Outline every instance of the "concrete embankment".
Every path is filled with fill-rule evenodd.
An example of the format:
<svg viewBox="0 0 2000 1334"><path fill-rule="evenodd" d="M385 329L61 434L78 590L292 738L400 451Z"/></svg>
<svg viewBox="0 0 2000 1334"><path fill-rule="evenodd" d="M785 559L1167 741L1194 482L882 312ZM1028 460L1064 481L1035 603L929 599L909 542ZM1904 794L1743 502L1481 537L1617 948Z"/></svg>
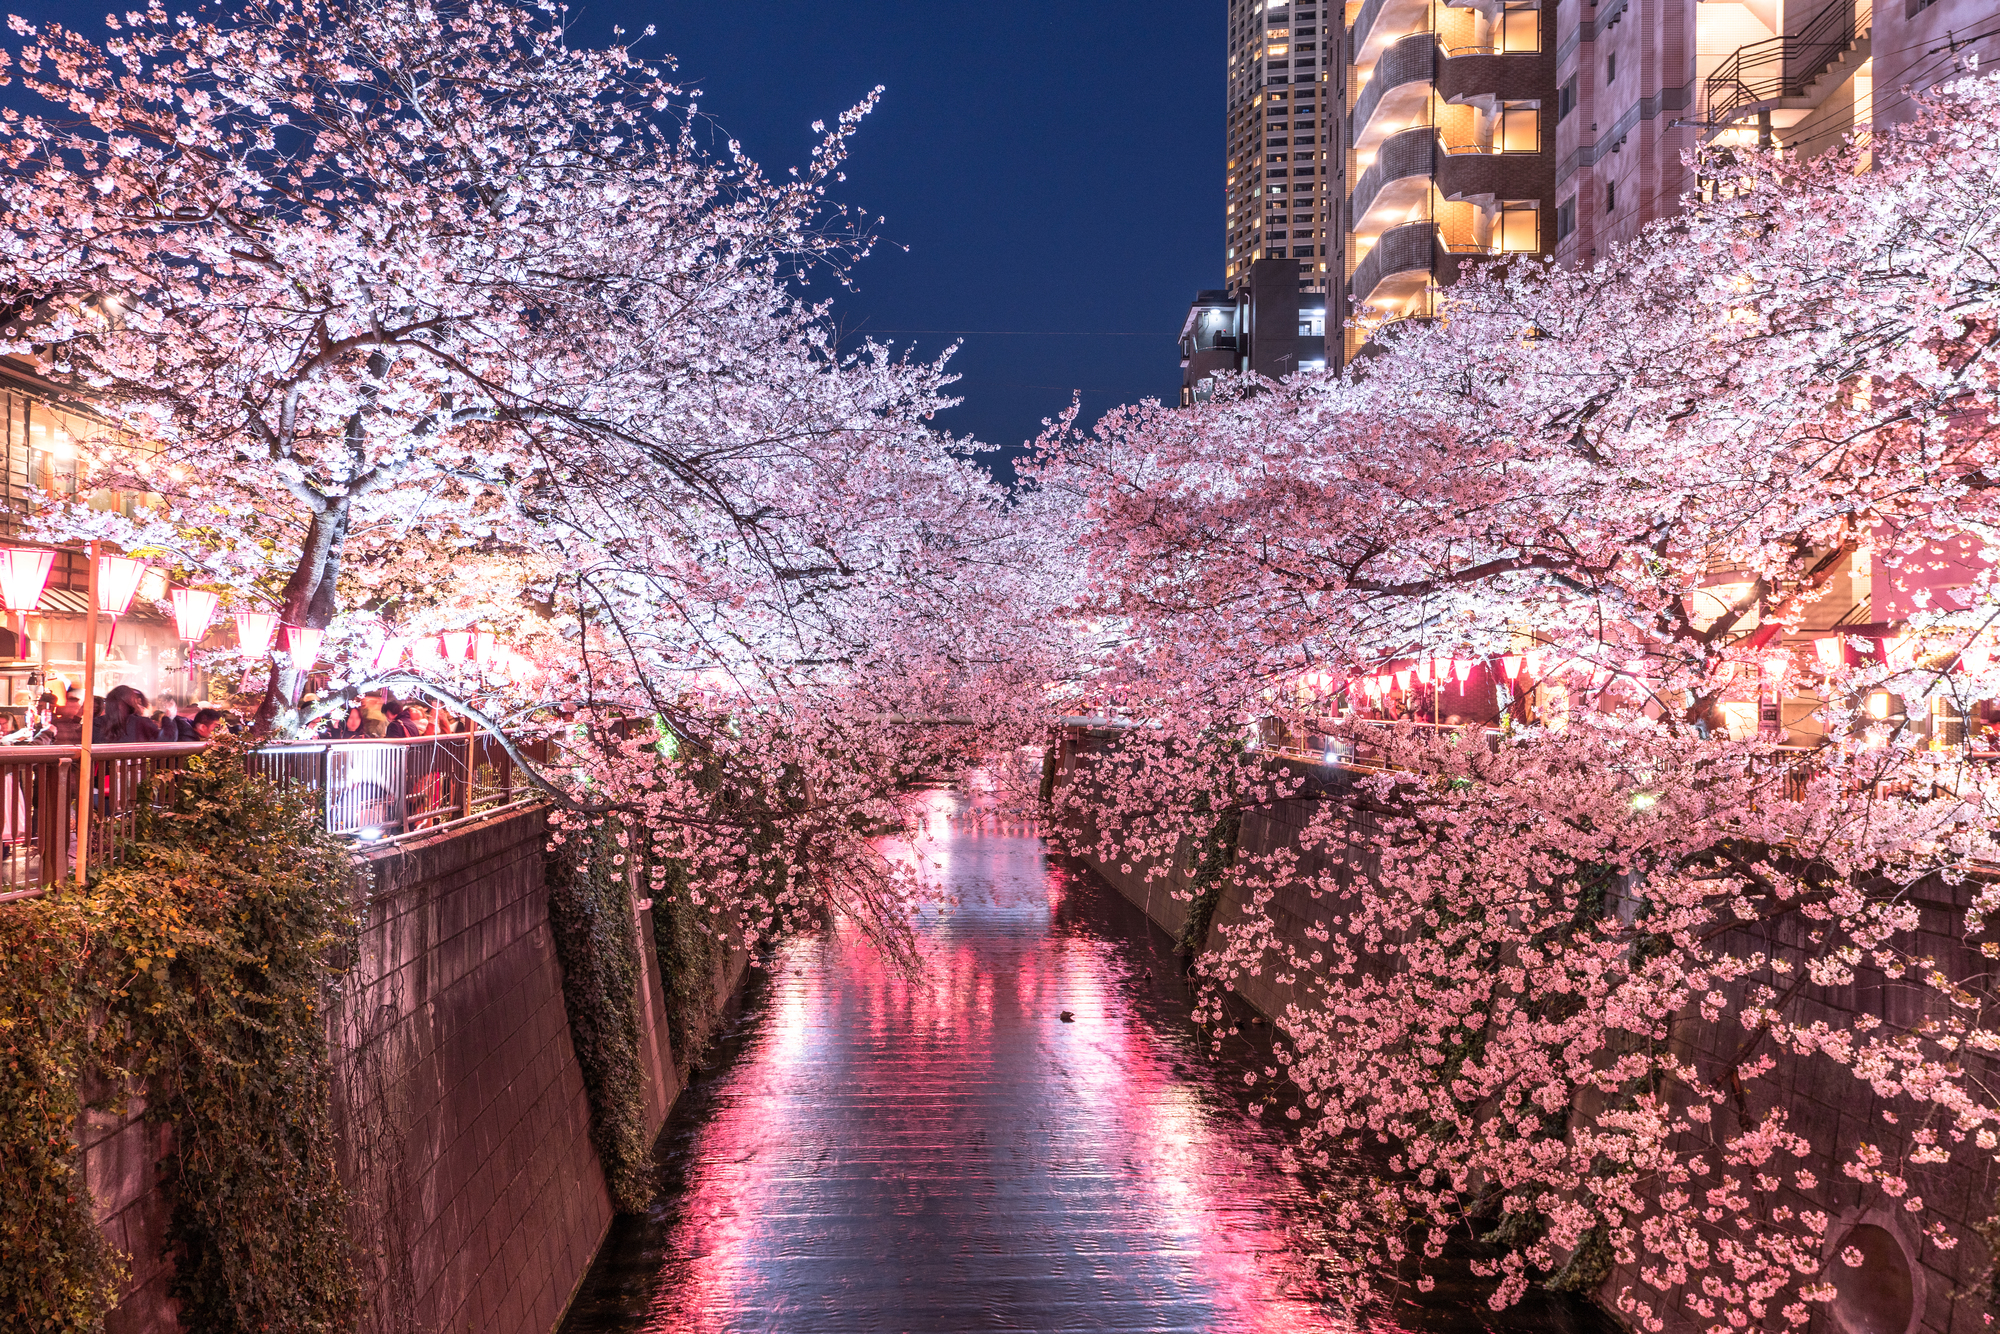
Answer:
<svg viewBox="0 0 2000 1334"><path fill-rule="evenodd" d="M546 813L530 808L427 838L381 847L360 856L364 915L360 958L329 1018L342 1175L350 1197L369 1334L544 1334L555 1327L614 1219L612 1202L589 1133L590 1109L565 1010L544 874ZM161 1245L167 1210L156 1180L168 1130L145 1123L137 1100L119 1118L94 1113L84 1136L85 1167L108 1238L131 1260L125 1298L107 1321L107 1334L163 1334L181 1328L167 1293L172 1274ZM640 986L646 1133L656 1136L684 1082L671 1050L663 988L649 911L641 911L638 934L645 957ZM735 989L747 960L739 953L718 966L712 984L717 1012Z"/></svg>

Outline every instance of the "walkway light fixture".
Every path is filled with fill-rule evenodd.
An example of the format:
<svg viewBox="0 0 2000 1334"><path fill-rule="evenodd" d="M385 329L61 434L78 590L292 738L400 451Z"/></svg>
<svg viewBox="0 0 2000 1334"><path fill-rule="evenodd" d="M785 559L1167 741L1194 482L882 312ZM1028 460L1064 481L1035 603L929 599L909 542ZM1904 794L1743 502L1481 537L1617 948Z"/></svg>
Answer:
<svg viewBox="0 0 2000 1334"><path fill-rule="evenodd" d="M106 640L107 653L114 641L118 618L126 614L148 569L146 563L129 557L98 556L97 610L112 617Z"/></svg>
<svg viewBox="0 0 2000 1334"><path fill-rule="evenodd" d="M53 550L29 548L0 548L0 601L16 616L17 657L27 658L27 616L38 604L45 588L55 554Z"/></svg>
<svg viewBox="0 0 2000 1334"><path fill-rule="evenodd" d="M259 657L269 654L280 622L277 614L268 612L236 612L234 616L241 650L249 656Z"/></svg>
<svg viewBox="0 0 2000 1334"><path fill-rule="evenodd" d="M318 652L324 638L325 630L321 628L286 625L284 629L286 637L286 647L295 671L302 673L309 672L316 663Z"/></svg>
<svg viewBox="0 0 2000 1334"><path fill-rule="evenodd" d="M220 595L211 591L188 588L173 589L170 595L178 637L192 647L204 638L219 608Z"/></svg>

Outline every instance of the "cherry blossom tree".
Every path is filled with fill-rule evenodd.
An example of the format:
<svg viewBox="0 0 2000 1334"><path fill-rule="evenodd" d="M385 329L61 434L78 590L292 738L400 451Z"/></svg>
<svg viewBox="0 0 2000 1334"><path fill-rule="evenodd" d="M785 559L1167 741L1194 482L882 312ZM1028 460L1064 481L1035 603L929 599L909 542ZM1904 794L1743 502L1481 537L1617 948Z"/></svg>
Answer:
<svg viewBox="0 0 2000 1334"><path fill-rule="evenodd" d="M1041 562L990 481L928 423L948 402L943 362L910 362L875 344L843 346L803 285L840 277L870 246L866 223L828 199L872 96L825 127L805 169L772 178L736 150L708 153L700 100L627 45L573 46L556 5L254 0L219 16L171 17L159 6L111 17L108 39L22 24L13 66L45 110L0 112L0 282L17 298L1 342L110 423L88 447L89 483L148 493L131 515L53 503L37 520L48 537L97 537L171 563L176 576L325 635L311 663L297 650L247 667L267 728L307 727L370 686L431 693L506 736L542 730L563 744L541 781L582 816L643 817L662 854L711 870L710 900L727 909L790 856L783 911L851 907L893 934L900 887L865 835L896 823L910 773L964 761L919 724L942 718L971 733L1018 728ZM479 629L506 650L469 663L439 654L440 634ZM315 709L294 713L315 663L327 684Z"/></svg>
<svg viewBox="0 0 2000 1334"><path fill-rule="evenodd" d="M1391 326L1348 374L1240 383L1185 411L1147 404L1049 433L1033 483L1071 505L1089 584L1077 610L1096 661L1076 697L1127 725L1119 744L1095 750L1057 800L1076 849L1113 868L1194 891L1191 870L1228 843L1232 902L1202 967L1219 992L1255 976L1288 989L1269 1105L1298 1118L1317 1164L1375 1154L1376 1186L1333 1203L1343 1257L1423 1269L1454 1236L1490 1238L1496 1306L1537 1280L1604 1293L1642 1328L1798 1328L1838 1292L1847 1264L1829 1200L1844 1190L1906 1218L1940 1251L1977 1239L1924 1204L1956 1169L1991 1163L1999 1138L1987 929L1994 806L1990 772L1909 725L1939 695L1965 702L1995 695L1991 570L1971 561L1968 587L1821 659L1798 654L1798 631L1857 558L1913 571L1928 552L1995 546L1995 189L2000 186L2000 82L1966 77L1937 94L1908 128L1816 161L1745 151L1702 159L1703 193L1677 218L1586 270L1523 263L1472 272L1443 293L1440 319ZM1384 722L1382 680L1454 659L1496 670L1505 655L1523 672L1489 729ZM1810 751L1721 735L1714 711L1777 675L1814 703L1825 735ZM1821 1064L1881 1109L1883 1132L1855 1143L1813 1142L1792 1092ZM1285 805L1306 825L1282 846L1233 846L1242 818ZM1337 773L1271 754L1259 742L1288 734L1359 761Z"/></svg>

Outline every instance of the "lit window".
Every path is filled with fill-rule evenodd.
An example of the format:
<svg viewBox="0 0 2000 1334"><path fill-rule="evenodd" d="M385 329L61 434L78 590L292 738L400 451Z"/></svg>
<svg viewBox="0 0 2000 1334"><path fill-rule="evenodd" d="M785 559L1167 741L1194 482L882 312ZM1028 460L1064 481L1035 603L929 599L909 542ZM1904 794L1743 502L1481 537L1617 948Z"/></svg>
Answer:
<svg viewBox="0 0 2000 1334"><path fill-rule="evenodd" d="M1505 153L1533 153L1539 151L1539 134L1538 130L1539 108L1536 102L1507 102L1502 104L1499 132L1496 136L1498 151Z"/></svg>
<svg viewBox="0 0 2000 1334"><path fill-rule="evenodd" d="M1499 45L1502 52L1537 53L1541 48L1541 40L1538 9L1510 7L1503 13Z"/></svg>
<svg viewBox="0 0 2000 1334"><path fill-rule="evenodd" d="M1268 45L1267 52L1268 56L1275 58L1281 58L1288 55L1289 47L1284 43Z"/></svg>
<svg viewBox="0 0 2000 1334"><path fill-rule="evenodd" d="M1539 250L1539 207L1535 201L1508 201L1503 204L1497 223L1497 248L1504 253L1533 253Z"/></svg>

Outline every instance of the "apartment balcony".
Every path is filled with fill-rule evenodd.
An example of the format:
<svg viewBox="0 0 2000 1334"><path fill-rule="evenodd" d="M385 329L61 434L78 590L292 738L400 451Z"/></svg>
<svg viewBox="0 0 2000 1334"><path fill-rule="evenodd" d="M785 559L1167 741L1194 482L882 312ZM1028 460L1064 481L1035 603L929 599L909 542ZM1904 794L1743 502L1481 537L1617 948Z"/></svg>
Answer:
<svg viewBox="0 0 2000 1334"><path fill-rule="evenodd" d="M1376 63L1387 48L1417 30L1429 28L1427 0L1365 0L1348 31L1346 48L1350 63L1365 69Z"/></svg>
<svg viewBox="0 0 2000 1334"><path fill-rule="evenodd" d="M1437 48L1434 36L1426 31L1405 36L1387 48L1376 62L1368 83L1363 87L1348 120L1350 145L1363 145L1373 137L1370 132L1379 115L1382 123L1405 123L1424 114L1436 72Z"/></svg>
<svg viewBox="0 0 2000 1334"><path fill-rule="evenodd" d="M1545 199L1552 193L1551 162L1537 134L1533 146L1514 150L1484 144L1445 144L1435 127L1425 125L1405 130L1384 140L1372 163L1360 174L1349 200L1348 231L1363 237L1386 230L1398 217L1423 204L1433 186L1448 201L1484 196L1490 198Z"/></svg>
<svg viewBox="0 0 2000 1334"><path fill-rule="evenodd" d="M1431 284L1434 275L1446 272L1448 257L1438 239L1434 223L1428 218L1393 227L1383 233L1357 266L1348 286L1357 312L1371 306L1383 311L1401 307Z"/></svg>
<svg viewBox="0 0 2000 1334"><path fill-rule="evenodd" d="M1349 198L1349 231L1362 231L1367 224L1407 211L1425 200L1441 149L1434 128L1423 124L1390 136L1383 141L1374 158L1358 178Z"/></svg>
<svg viewBox="0 0 2000 1334"><path fill-rule="evenodd" d="M1740 47L1703 81L1701 113L1704 135L1709 141L1745 122L1759 121L1778 131L1800 123L1869 61L1872 11L1870 0L1833 0L1798 30Z"/></svg>

